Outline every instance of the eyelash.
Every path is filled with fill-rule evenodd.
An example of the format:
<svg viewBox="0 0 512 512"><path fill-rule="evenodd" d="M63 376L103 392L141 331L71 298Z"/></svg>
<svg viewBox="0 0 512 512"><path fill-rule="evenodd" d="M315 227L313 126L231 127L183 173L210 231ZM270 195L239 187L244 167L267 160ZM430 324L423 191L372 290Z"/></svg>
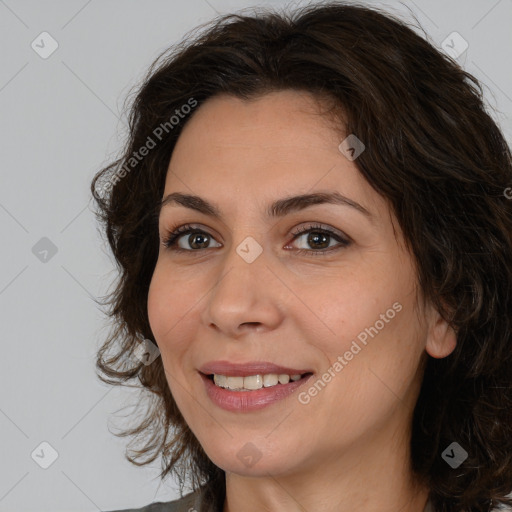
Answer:
<svg viewBox="0 0 512 512"><path fill-rule="evenodd" d="M335 239L340 245L319 250L296 249L297 254L305 254L312 256L326 255L328 253L345 248L351 244L350 240L343 238L332 230L324 228L320 225L316 224L312 224L299 228L291 233L294 237L292 243L301 235L305 233L312 232L324 234ZM162 245L168 249L177 252L186 252L190 253L195 252L199 252L202 250L185 249L177 247L177 242L180 237L189 234L196 233L203 234L209 237L213 238L209 233L197 228L193 228L191 224L187 224L173 229L162 239Z"/></svg>

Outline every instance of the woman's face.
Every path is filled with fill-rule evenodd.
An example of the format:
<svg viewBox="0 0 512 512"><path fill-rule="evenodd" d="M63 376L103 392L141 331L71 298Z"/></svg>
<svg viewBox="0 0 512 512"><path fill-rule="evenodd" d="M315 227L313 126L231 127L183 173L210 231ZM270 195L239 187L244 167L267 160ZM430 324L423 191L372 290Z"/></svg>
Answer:
<svg viewBox="0 0 512 512"><path fill-rule="evenodd" d="M164 239L171 229L189 224L200 232L180 234L172 247L161 245L149 292L148 309L151 328L158 344L170 389L184 418L212 461L224 470L242 475L290 474L314 468L327 461L372 459L392 445L407 446L407 434L422 377L421 357L425 350L434 357L443 357L453 351L455 338L432 308L417 303L417 278L411 255L405 251L400 227L385 200L363 179L354 162L339 149L341 140L308 94L283 90L248 102L229 96L217 96L204 103L187 123L172 154L163 197L176 193L201 199L166 201L159 218L160 238ZM259 390L231 391L219 387L200 372L236 377L224 382L232 386L264 387ZM275 374L308 373L299 380L275 384ZM304 200L310 194L338 194L339 201Z"/></svg>

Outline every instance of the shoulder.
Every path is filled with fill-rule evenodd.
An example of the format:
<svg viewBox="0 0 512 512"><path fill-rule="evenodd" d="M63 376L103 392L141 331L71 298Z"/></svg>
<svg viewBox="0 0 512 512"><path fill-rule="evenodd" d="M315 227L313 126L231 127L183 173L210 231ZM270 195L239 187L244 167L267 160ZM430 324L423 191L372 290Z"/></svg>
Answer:
<svg viewBox="0 0 512 512"><path fill-rule="evenodd" d="M184 496L180 499L168 502L157 502L135 509L126 509L111 511L107 512L198 512L200 505L200 491L195 491Z"/></svg>

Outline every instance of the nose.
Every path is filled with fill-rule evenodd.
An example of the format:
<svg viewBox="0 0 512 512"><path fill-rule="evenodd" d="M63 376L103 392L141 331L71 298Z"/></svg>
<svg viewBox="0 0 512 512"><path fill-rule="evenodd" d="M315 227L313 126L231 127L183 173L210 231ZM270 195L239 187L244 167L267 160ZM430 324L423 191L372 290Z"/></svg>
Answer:
<svg viewBox="0 0 512 512"><path fill-rule="evenodd" d="M282 321L284 312L280 308L285 302L283 296L290 292L282 284L268 265L269 259L264 249L253 261L245 256L246 245L242 243L238 245L233 244L225 258L215 269L214 283L211 291L207 296L201 318L204 325L217 330L225 337L236 340L245 334L253 332L263 332L277 328ZM254 244L249 250L255 250Z"/></svg>

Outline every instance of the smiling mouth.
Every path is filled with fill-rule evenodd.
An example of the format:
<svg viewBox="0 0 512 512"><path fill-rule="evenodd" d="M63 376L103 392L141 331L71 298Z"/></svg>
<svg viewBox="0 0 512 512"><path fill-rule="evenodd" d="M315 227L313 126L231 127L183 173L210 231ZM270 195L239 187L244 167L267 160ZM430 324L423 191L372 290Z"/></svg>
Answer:
<svg viewBox="0 0 512 512"><path fill-rule="evenodd" d="M240 392L255 391L264 388L278 387L289 384L291 382L296 382L312 375L312 371L301 374L279 374L275 373L263 374L258 374L246 376L233 376L214 374L202 374L207 378L214 383L217 387L233 391L242 391Z"/></svg>

